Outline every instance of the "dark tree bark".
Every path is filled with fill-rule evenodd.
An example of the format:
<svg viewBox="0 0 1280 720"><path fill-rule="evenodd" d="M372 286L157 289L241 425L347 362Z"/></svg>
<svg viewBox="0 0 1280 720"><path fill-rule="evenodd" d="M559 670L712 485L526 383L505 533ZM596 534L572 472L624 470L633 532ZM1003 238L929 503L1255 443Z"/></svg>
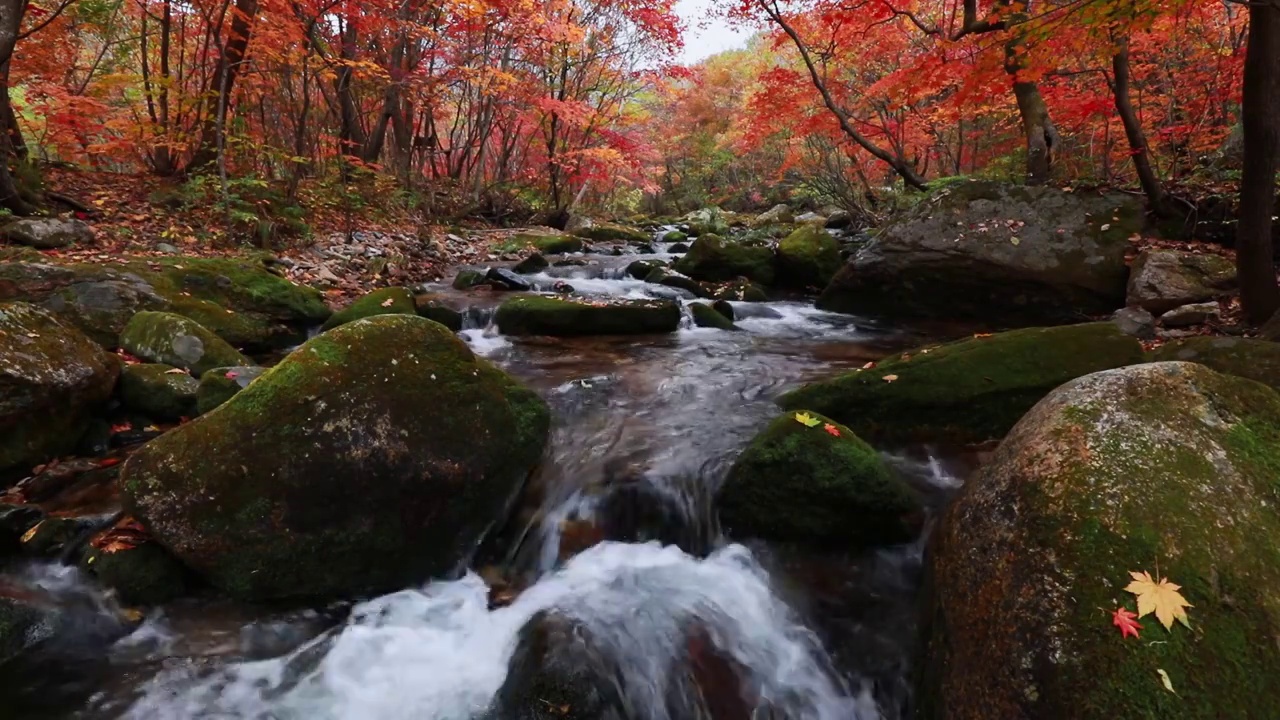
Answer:
<svg viewBox="0 0 1280 720"><path fill-rule="evenodd" d="M1112 80L1112 88L1115 105L1125 131L1133 164L1151 211L1159 216L1169 213L1167 197L1163 186L1151 165L1147 147L1147 141L1137 114L1130 100L1129 91L1130 74L1129 47L1127 38L1120 42L1119 50L1112 58L1113 75Z"/></svg>
<svg viewBox="0 0 1280 720"><path fill-rule="evenodd" d="M1272 215L1274 210L1275 176L1280 158L1280 0L1254 0L1249 6L1248 45L1244 70L1242 116L1244 158L1241 177L1240 204L1236 243L1237 267L1243 310L1248 321L1254 324L1265 322L1280 306L1280 289L1277 285L1273 260L1272 233Z"/></svg>
<svg viewBox="0 0 1280 720"><path fill-rule="evenodd" d="M17 159L16 149L22 146L16 123L9 120L15 118L10 101L7 68L16 46L22 19L27 4L25 0L0 0L0 66L5 70L0 75L0 118L4 118L4 127L0 129L0 206L17 215L28 215L35 212L35 208L22 198L9 166L10 161Z"/></svg>
<svg viewBox="0 0 1280 720"><path fill-rule="evenodd" d="M217 159L221 140L223 136L236 81L244 62L252 31L252 27L259 5L258 0L236 0L230 32L219 56L214 78L217 90L217 99L205 110L199 144L188 166L188 171L198 172L213 164Z"/></svg>

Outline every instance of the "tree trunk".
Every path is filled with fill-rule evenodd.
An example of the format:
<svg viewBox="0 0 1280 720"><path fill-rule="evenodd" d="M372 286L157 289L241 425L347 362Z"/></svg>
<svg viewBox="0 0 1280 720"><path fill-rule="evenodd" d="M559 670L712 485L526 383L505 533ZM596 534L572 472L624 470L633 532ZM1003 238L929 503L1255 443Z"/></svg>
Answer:
<svg viewBox="0 0 1280 720"><path fill-rule="evenodd" d="M14 117L9 95L7 66L15 50L22 18L27 4L25 0L0 0L0 66L6 69L0 76L0 118L6 119L0 134L0 206L17 215L30 215L36 210L21 197L17 184L9 169L9 161L16 159L14 134L17 130L16 120L11 126L8 119Z"/></svg>
<svg viewBox="0 0 1280 720"><path fill-rule="evenodd" d="M254 20L259 4L258 0L236 0L230 35L224 44L219 56L214 78L218 91L216 100L206 112L197 149L188 166L188 170L197 172L208 167L218 158L218 149L223 140L230 99L238 75L245 58Z"/></svg>
<svg viewBox="0 0 1280 720"><path fill-rule="evenodd" d="M1151 165L1147 147L1147 141L1137 114L1132 105L1129 95L1130 66L1129 59L1129 47L1127 38L1121 42L1119 51L1113 56L1113 94L1116 108L1123 125L1129 145L1133 164L1141 186L1147 197L1149 206L1152 212L1162 216L1168 212L1166 195L1163 186Z"/></svg>
<svg viewBox="0 0 1280 720"><path fill-rule="evenodd" d="M1013 90L1021 119L1026 140L1026 185L1042 185L1050 180L1053 161L1053 153L1058 140L1058 135L1049 115L1048 109L1039 90L1037 82L1019 79L1019 73L1025 69L1025 43L1016 35L1005 44L1005 69L1012 79Z"/></svg>
<svg viewBox="0 0 1280 720"><path fill-rule="evenodd" d="M1239 219L1236 238L1237 268L1243 310L1248 321L1254 324L1265 322L1280 306L1280 289L1277 285L1273 261L1272 226L1277 165L1280 160L1280 0L1257 0L1249 5L1248 45L1244 70L1242 113L1244 157L1241 178Z"/></svg>

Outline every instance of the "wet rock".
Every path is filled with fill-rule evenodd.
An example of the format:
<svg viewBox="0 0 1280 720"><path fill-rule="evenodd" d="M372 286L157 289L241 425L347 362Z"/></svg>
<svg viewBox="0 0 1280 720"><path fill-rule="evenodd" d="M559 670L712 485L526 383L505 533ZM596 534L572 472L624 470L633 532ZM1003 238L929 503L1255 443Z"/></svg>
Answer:
<svg viewBox="0 0 1280 720"><path fill-rule="evenodd" d="M695 556L708 554L715 539L701 532L702 524L694 522L669 492L664 492L642 478L634 478L611 483L596 506L596 522L601 540L634 543L657 541L664 545L675 545Z"/></svg>
<svg viewBox="0 0 1280 720"><path fill-rule="evenodd" d="M602 335L627 335L674 332L678 328L681 316L679 304L668 300L622 300L593 302L584 300L538 296L524 296L509 299L500 306L494 318L500 332L507 335L542 335L565 336Z"/></svg>
<svg viewBox="0 0 1280 720"><path fill-rule="evenodd" d="M99 518L89 517L47 517L35 526L30 533L23 537L22 550L25 555L38 558L53 559L78 550L78 545L88 541L88 535L97 525Z"/></svg>
<svg viewBox="0 0 1280 720"><path fill-rule="evenodd" d="M441 298L432 294L419 294L414 297L414 303L418 315L442 324L456 333L462 329L463 321L462 313L449 305Z"/></svg>
<svg viewBox="0 0 1280 720"><path fill-rule="evenodd" d="M545 257L539 253L536 252L531 254L512 268L513 271L520 274L532 274L540 272L550 266Z"/></svg>
<svg viewBox="0 0 1280 720"><path fill-rule="evenodd" d="M784 204L777 204L768 210L758 215L751 221L750 226L755 227L777 224L787 224L795 222L794 216L788 205Z"/></svg>
<svg viewBox="0 0 1280 720"><path fill-rule="evenodd" d="M1234 264L1226 258L1217 255L1192 253L1174 250L1150 249L1139 254L1132 264L1127 291L1127 305L1141 307L1157 315L1187 304L1198 303L1212 299L1235 287L1236 279Z"/></svg>
<svg viewBox="0 0 1280 720"><path fill-rule="evenodd" d="M133 315L145 310L169 311L191 318L235 345L265 350L284 346L305 335L305 330L327 319L329 312L317 290L296 285L269 272L263 263L225 258L155 258L128 260L119 265L87 264L57 265L29 262L0 263L0 300L21 300L49 308L110 350L119 346L119 335Z"/></svg>
<svg viewBox="0 0 1280 720"><path fill-rule="evenodd" d="M683 242L677 242L668 247L668 252L672 254L681 254L689 252L689 245Z"/></svg>
<svg viewBox="0 0 1280 720"><path fill-rule="evenodd" d="M726 317L710 305L703 303L691 303L689 306L695 326L712 328L724 330L739 330L732 320Z"/></svg>
<svg viewBox="0 0 1280 720"><path fill-rule="evenodd" d="M812 225L819 227L825 227L828 218L814 212L807 212L795 217L794 221L798 224Z"/></svg>
<svg viewBox="0 0 1280 720"><path fill-rule="evenodd" d="M134 316L120 335L121 347L136 357L154 363L162 363L188 370L197 377L207 370L216 367L236 365L253 365L251 361L215 334L189 318L172 313L145 311Z"/></svg>
<svg viewBox="0 0 1280 720"><path fill-rule="evenodd" d="M767 247L752 247L729 241L715 234L708 233L698 237L688 252L675 263L674 269L695 279L716 282L724 282L744 277L766 285L772 284L775 278L775 259L773 250Z"/></svg>
<svg viewBox="0 0 1280 720"><path fill-rule="evenodd" d="M712 303L712 307L723 316L731 321L735 320L735 313L734 306L729 302L725 300L717 300Z"/></svg>
<svg viewBox="0 0 1280 720"><path fill-rule="evenodd" d="M577 236L596 242L614 242L618 241L630 243L648 243L652 238L647 232L615 223L601 222L595 222L589 226L580 228L572 233Z"/></svg>
<svg viewBox="0 0 1280 720"><path fill-rule="evenodd" d="M387 314L416 314L416 308L412 291L402 287L388 287L372 291L357 299L345 308L333 314L322 326L322 330L326 331L346 323L372 316Z"/></svg>
<svg viewBox="0 0 1280 720"><path fill-rule="evenodd" d="M644 280L657 269L666 267L662 262L653 260L636 260L627 265L625 271L631 277L638 280Z"/></svg>
<svg viewBox="0 0 1280 720"><path fill-rule="evenodd" d="M1108 313L1124 304L1128 237L1143 227L1142 205L1131 197L986 182L972 182L933 193L926 200L896 217L840 270L816 303L823 310L897 318L973 319L1005 325L1070 322L1084 315Z"/></svg>
<svg viewBox="0 0 1280 720"><path fill-rule="evenodd" d="M811 383L781 396L778 403L787 410L815 410L850 426L861 437L893 442L913 440L979 442L1002 437L1024 413L1058 385L1088 373L1143 362L1142 348L1137 340L1122 333L1113 322L1100 322L1069 326L1023 329L908 351L881 361L874 368L843 374L833 379Z"/></svg>
<svg viewBox="0 0 1280 720"><path fill-rule="evenodd" d="M179 561L154 542L144 542L130 547L100 549L90 546L80 563L82 570L96 577L104 587L114 590L120 601L124 604L150 606L162 604L183 596L187 590L187 571Z"/></svg>
<svg viewBox="0 0 1280 720"><path fill-rule="evenodd" d="M202 415L211 411L227 401L264 373L267 369L256 366L230 366L211 369L202 375L199 381L196 393L196 413Z"/></svg>
<svg viewBox="0 0 1280 720"><path fill-rule="evenodd" d="M583 267L589 264L587 260L580 258L568 258L564 259L558 260L551 264L555 267Z"/></svg>
<svg viewBox="0 0 1280 720"><path fill-rule="evenodd" d="M830 229L843 229L849 227L852 223L852 217L848 211L841 209L835 209L827 215L825 226Z"/></svg>
<svg viewBox="0 0 1280 720"><path fill-rule="evenodd" d="M621 674L614 661L597 647L587 629L567 616L545 611L534 616L520 631L504 683L496 694L492 709L485 720L625 720L631 717L620 682Z"/></svg>
<svg viewBox="0 0 1280 720"><path fill-rule="evenodd" d="M904 542L913 538L913 528L906 518L921 511L920 500L901 479L892 474L878 453L846 427L812 411L792 411L776 419L752 440L733 465L717 495L717 505L723 524L732 536L808 542L856 549L866 546ZM810 427L796 418L818 422Z"/></svg>
<svg viewBox="0 0 1280 720"><path fill-rule="evenodd" d="M1160 322L1165 327L1186 327L1220 319L1221 313L1217 301L1184 305L1160 315Z"/></svg>
<svg viewBox="0 0 1280 720"><path fill-rule="evenodd" d="M533 285L514 272L505 268L490 268L486 274L485 279L488 284L499 290L522 291L528 291L532 289Z"/></svg>
<svg viewBox="0 0 1280 720"><path fill-rule="evenodd" d="M643 279L647 282L675 288L687 291L697 297L704 297L708 295L708 291L704 288L703 284L687 276L663 267L657 267Z"/></svg>
<svg viewBox="0 0 1280 720"><path fill-rule="evenodd" d="M1128 307L1116 311L1112 316L1112 320L1123 333L1142 340L1150 340L1156 338L1155 317L1149 312L1141 308Z"/></svg>
<svg viewBox="0 0 1280 720"><path fill-rule="evenodd" d="M44 519L44 513L40 508L30 505L18 505L6 503L0 503L0 566L3 566L6 557L18 553L21 547L21 538L33 527Z"/></svg>
<svg viewBox="0 0 1280 720"><path fill-rule="evenodd" d="M376 593L401 588L450 571L471 552L486 528L497 521L543 452L550 418L544 401L471 351L442 325L409 315L383 315L342 326L310 340L215 411L175 429L141 447L123 466L121 482L127 508L160 544L219 589L243 600L314 599Z"/></svg>
<svg viewBox="0 0 1280 720"><path fill-rule="evenodd" d="M53 635L53 622L47 610L32 602L0 595L0 665L8 663Z"/></svg>
<svg viewBox="0 0 1280 720"><path fill-rule="evenodd" d="M552 290L557 293L566 295L575 293L576 291L573 286L563 281L557 281L552 285Z"/></svg>
<svg viewBox="0 0 1280 720"><path fill-rule="evenodd" d="M474 270L460 270L450 285L455 289L460 290L466 290L486 283L485 273Z"/></svg>
<svg viewBox="0 0 1280 720"><path fill-rule="evenodd" d="M671 230L664 233L661 238L661 242L668 243L684 243L687 239L687 235L679 230Z"/></svg>
<svg viewBox="0 0 1280 720"><path fill-rule="evenodd" d="M120 370L120 363L77 329L62 322L50 311L25 303L0 303L0 471L32 465L74 448L87 427L92 412L110 396Z"/></svg>
<svg viewBox="0 0 1280 720"><path fill-rule="evenodd" d="M15 487L25 503L41 503L53 500L69 488L75 486L84 475L100 469L99 460L91 458L72 458L48 463L33 470L33 474L21 480Z"/></svg>
<svg viewBox="0 0 1280 720"><path fill-rule="evenodd" d="M710 234L727 234L730 228L725 213L717 207L711 207L693 211L681 218L680 222L690 236L700 236Z"/></svg>
<svg viewBox="0 0 1280 720"><path fill-rule="evenodd" d="M76 219L50 218L24 218L12 221L0 227L0 236L11 242L42 250L56 249L76 245L92 245L94 241L94 233L86 223Z"/></svg>
<svg viewBox="0 0 1280 720"><path fill-rule="evenodd" d="M532 229L514 235L496 249L499 253L518 252L530 247L544 255L548 255L583 251L583 242L581 238L576 236L549 229L544 230Z"/></svg>
<svg viewBox="0 0 1280 720"><path fill-rule="evenodd" d="M1263 717L1280 704L1280 653L1250 638L1270 637L1280 610L1280 557L1273 543L1259 541L1280 535L1280 515L1275 506L1276 448L1280 448L1280 396L1266 386L1187 363L1157 363L1091 374L1054 390L1017 424L988 464L969 480L945 513L932 539L924 633L927 643L918 697L920 717L1064 718ZM1133 570L1176 582L1189 604L1190 627L1159 628L1153 616L1144 617L1141 640L1123 639L1108 617L1117 606L1133 607L1133 596L1124 591ZM1164 690L1156 669L1164 670L1177 694Z"/></svg>
<svg viewBox="0 0 1280 720"><path fill-rule="evenodd" d="M762 287L744 279L740 279L726 283L702 283L700 296L718 300L729 300L747 302L766 302L770 299Z"/></svg>
<svg viewBox="0 0 1280 720"><path fill-rule="evenodd" d="M643 244L638 244L634 246L636 254L654 254L656 251L652 245L645 243Z"/></svg>
<svg viewBox="0 0 1280 720"><path fill-rule="evenodd" d="M1280 343L1253 339L1229 337L1195 336L1168 342L1148 354L1148 359L1154 362L1171 361L1183 361L1201 364L1219 372L1246 378L1280 389Z"/></svg>
<svg viewBox="0 0 1280 720"><path fill-rule="evenodd" d="M154 363L125 365L120 377L120 396L126 408L156 420L175 420L182 417L190 417L195 415L197 391L201 383L185 371L169 365Z"/></svg>
<svg viewBox="0 0 1280 720"><path fill-rule="evenodd" d="M735 321L747 319L780 319L784 317L779 311L767 305L757 303L733 305L732 307L735 317Z"/></svg>
<svg viewBox="0 0 1280 720"><path fill-rule="evenodd" d="M779 243L777 251L778 279L779 284L798 289L825 287L841 266L838 245L834 238L818 224L804 226L794 231Z"/></svg>

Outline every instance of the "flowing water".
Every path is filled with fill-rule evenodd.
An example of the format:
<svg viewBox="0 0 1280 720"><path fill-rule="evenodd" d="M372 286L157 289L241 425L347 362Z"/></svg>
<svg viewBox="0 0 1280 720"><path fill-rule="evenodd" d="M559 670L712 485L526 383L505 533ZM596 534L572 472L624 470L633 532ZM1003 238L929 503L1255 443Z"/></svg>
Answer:
<svg viewBox="0 0 1280 720"><path fill-rule="evenodd" d="M532 617L550 609L581 624L618 670L636 720L686 720L664 699L682 691L677 671L693 622L738 671L764 716L797 720L866 720L903 717L910 705L909 678L923 541L854 555L730 543L719 532L711 499L733 459L754 433L778 413L772 398L801 382L856 367L920 338L867 325L855 318L816 311L806 299L734 304L743 333L694 328L689 319L670 337L513 340L499 335L489 322L501 294L459 293L443 286L434 289L471 307L462 336L474 349L536 388L551 403L555 420L549 454L532 483L533 499L476 559L505 567L522 591L506 606L493 607L491 590L477 573L413 588L358 604L283 614L194 599L155 611L122 640L84 644L62 675L29 679L13 693L33 709L21 717L173 719L363 719L466 720L483 717L508 670L518 633ZM632 280L623 270L636 256L587 255L584 266L554 267L531 278L541 289L568 282L581 295L614 297L681 297L681 291ZM893 448L886 458L937 509L956 486L967 461L917 448ZM23 581L58 598L93 595L68 569L34 567ZM98 616L115 613L95 596Z"/></svg>

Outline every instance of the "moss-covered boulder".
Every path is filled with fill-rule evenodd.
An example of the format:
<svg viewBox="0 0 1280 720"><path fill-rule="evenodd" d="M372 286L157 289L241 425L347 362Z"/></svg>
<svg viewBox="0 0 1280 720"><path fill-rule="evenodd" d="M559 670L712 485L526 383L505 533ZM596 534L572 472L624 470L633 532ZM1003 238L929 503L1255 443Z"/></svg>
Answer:
<svg viewBox="0 0 1280 720"><path fill-rule="evenodd" d="M687 227L690 235L699 236L710 234L725 234L729 232L730 228L726 213L716 206L692 211L681 218L680 222Z"/></svg>
<svg viewBox="0 0 1280 720"><path fill-rule="evenodd" d="M615 223L595 221L581 226L574 230L573 235L596 242L612 242L645 243L649 242L653 239L650 234L638 229Z"/></svg>
<svg viewBox="0 0 1280 720"><path fill-rule="evenodd" d="M427 293L414 296L415 309L418 315L441 324L455 332L461 331L463 324L463 315L439 296L432 294Z"/></svg>
<svg viewBox="0 0 1280 720"><path fill-rule="evenodd" d="M758 285L746 280L740 279L724 283L702 283L700 296L720 301L767 302L769 298L765 290Z"/></svg>
<svg viewBox="0 0 1280 720"><path fill-rule="evenodd" d="M119 387L121 399L126 408L157 420L172 420L195 415L197 392L200 382L182 369L159 363L144 363L125 366L121 373Z"/></svg>
<svg viewBox="0 0 1280 720"><path fill-rule="evenodd" d="M235 365L253 365L252 361L236 350L218 336L193 320L173 313L147 311L136 314L126 326L120 336L121 347L132 355L152 363L162 363L188 370L197 377L207 370L215 367Z"/></svg>
<svg viewBox="0 0 1280 720"><path fill-rule="evenodd" d="M484 720L619 720L627 716L625 695L617 683L620 672L616 662L598 646L589 630L569 616L549 611L542 611L530 619L519 633L506 676Z"/></svg>
<svg viewBox="0 0 1280 720"><path fill-rule="evenodd" d="M48 308L110 350L119 346L119 335L133 315L146 310L167 311L190 317L234 345L262 351L282 347L304 337L306 330L323 322L330 313L317 290L296 285L270 272L262 260L222 258L148 258L144 260L124 258L119 265L81 263L65 265L36 262L0 262L0 300L21 300Z"/></svg>
<svg viewBox="0 0 1280 720"><path fill-rule="evenodd" d="M62 248L74 245L91 245L94 241L94 232L85 222L76 219L46 217L48 218L23 218L11 221L0 227L0 237L8 241L43 250Z"/></svg>
<svg viewBox="0 0 1280 720"><path fill-rule="evenodd" d="M717 495L717 506L723 523L732 536L818 543L849 548L909 541L914 535L907 517L920 511L920 502L911 489L890 471L878 453L846 427L815 412L799 411L784 413L755 437L734 463Z"/></svg>
<svg viewBox="0 0 1280 720"><path fill-rule="evenodd" d="M579 237L563 233L557 230L547 229L531 229L514 234L496 248L496 251L503 254L523 251L530 248L544 255L569 253L583 251L583 240Z"/></svg>
<svg viewBox="0 0 1280 720"><path fill-rule="evenodd" d="M702 283L678 272L660 266L653 269L644 279L647 282L684 290L696 297L707 297L709 293Z"/></svg>
<svg viewBox="0 0 1280 720"><path fill-rule="evenodd" d="M121 481L126 507L161 545L221 590L243 599L311 599L377 593L400 588L448 572L469 555L487 528L502 521L501 514L541 456L549 425L548 407L536 395L469 350L465 344L441 325L412 315L383 315L352 322L311 339L216 410L143 445L123 466Z"/></svg>
<svg viewBox="0 0 1280 720"><path fill-rule="evenodd" d="M372 291L359 298L343 309L333 314L321 328L326 331L352 321L368 317L385 314L416 314L413 292L404 287L388 287Z"/></svg>
<svg viewBox="0 0 1280 720"><path fill-rule="evenodd" d="M819 225L804 225L788 235L779 243L777 251L778 275L779 284L798 289L813 288L824 289L842 265L838 242Z"/></svg>
<svg viewBox="0 0 1280 720"><path fill-rule="evenodd" d="M689 307L695 326L725 330L739 330L731 318L727 317L711 305L704 303L691 303Z"/></svg>
<svg viewBox="0 0 1280 720"><path fill-rule="evenodd" d="M148 541L130 547L118 548L109 546L105 549L90 546L81 560L81 567L96 578L103 586L114 590L120 601L127 605L158 605L180 597L186 592L188 583L186 569L181 563L156 543Z"/></svg>
<svg viewBox="0 0 1280 720"><path fill-rule="evenodd" d="M549 267L549 263L544 256L535 251L511 268L514 272L522 274L534 274L542 271Z"/></svg>
<svg viewBox="0 0 1280 720"><path fill-rule="evenodd" d="M1244 338L1203 336L1171 341L1148 353L1150 361L1184 361L1198 363L1218 371L1254 380L1280 390L1280 343Z"/></svg>
<svg viewBox="0 0 1280 720"><path fill-rule="evenodd" d="M1158 315L1187 304L1203 302L1221 295L1235 287L1236 277L1234 263L1226 257L1210 254L1202 254L1166 249L1148 249L1139 254L1132 264L1127 289L1126 304L1136 306Z"/></svg>
<svg viewBox="0 0 1280 720"><path fill-rule="evenodd" d="M823 310L897 318L973 319L992 324L1018 326L1077 321L1082 315L1107 314L1124 304L1128 268L1125 261L1129 237L1144 226L1143 204L1130 196L986 182L969 182L944 188L893 219L836 274L816 304Z"/></svg>
<svg viewBox="0 0 1280 720"><path fill-rule="evenodd" d="M1157 363L1091 374L1053 391L1017 424L988 464L965 484L934 533L929 556L924 636L927 641L917 717L1061 719L1124 718L1269 718L1280 705L1280 656L1273 643L1280 620L1280 545L1269 540L1280 536L1277 471L1280 466L1280 396L1264 385L1188 363ZM1174 582L1190 605L1188 625L1163 629L1153 616L1142 617L1141 639L1123 638L1109 617L1116 608L1136 609L1135 597L1124 590L1136 570ZM1175 693L1164 688L1160 673L1166 674Z"/></svg>
<svg viewBox="0 0 1280 720"><path fill-rule="evenodd" d="M681 315L679 304L669 300L632 300L594 301L576 298L560 298L540 296L519 296L506 301L498 309L494 319L500 332L507 335L541 335L564 336L607 335L631 335L674 332L679 326Z"/></svg>
<svg viewBox="0 0 1280 720"><path fill-rule="evenodd" d="M484 284L486 280L484 271L464 269L458 272L451 284L451 287L458 290L466 290Z"/></svg>
<svg viewBox="0 0 1280 720"><path fill-rule="evenodd" d="M255 366L231 366L214 368L204 373L199 380L196 396L196 412L202 415L209 412L223 404L263 374L267 368Z"/></svg>
<svg viewBox="0 0 1280 720"><path fill-rule="evenodd" d="M774 251L768 247L752 247L733 242L715 234L704 234L697 238L688 252L675 263L674 269L695 279L716 282L730 281L743 277L771 286L775 278L775 262Z"/></svg>
<svg viewBox="0 0 1280 720"><path fill-rule="evenodd" d="M120 369L118 360L78 330L58 319L52 312L27 303L0 303L0 471L35 464L72 449L83 434L93 411L111 395Z"/></svg>
<svg viewBox="0 0 1280 720"><path fill-rule="evenodd" d="M666 232L661 236L661 242L666 243L684 243L689 237L682 231L673 229Z"/></svg>
<svg viewBox="0 0 1280 720"><path fill-rule="evenodd" d="M635 260L627 265L625 269L627 275L636 280L645 280L655 270L661 268L665 268L665 264L660 261L652 260Z"/></svg>
<svg viewBox="0 0 1280 720"><path fill-rule="evenodd" d="M1021 416L1058 385L1091 372L1143 362L1142 347L1136 339L1122 333L1113 322L1100 322L1069 326L1024 329L967 339L939 346L914 349L879 362L874 368L856 371L804 386L781 396L778 403L787 410L812 409L850 426L862 437L886 441L941 440L979 442L1003 436Z"/></svg>

